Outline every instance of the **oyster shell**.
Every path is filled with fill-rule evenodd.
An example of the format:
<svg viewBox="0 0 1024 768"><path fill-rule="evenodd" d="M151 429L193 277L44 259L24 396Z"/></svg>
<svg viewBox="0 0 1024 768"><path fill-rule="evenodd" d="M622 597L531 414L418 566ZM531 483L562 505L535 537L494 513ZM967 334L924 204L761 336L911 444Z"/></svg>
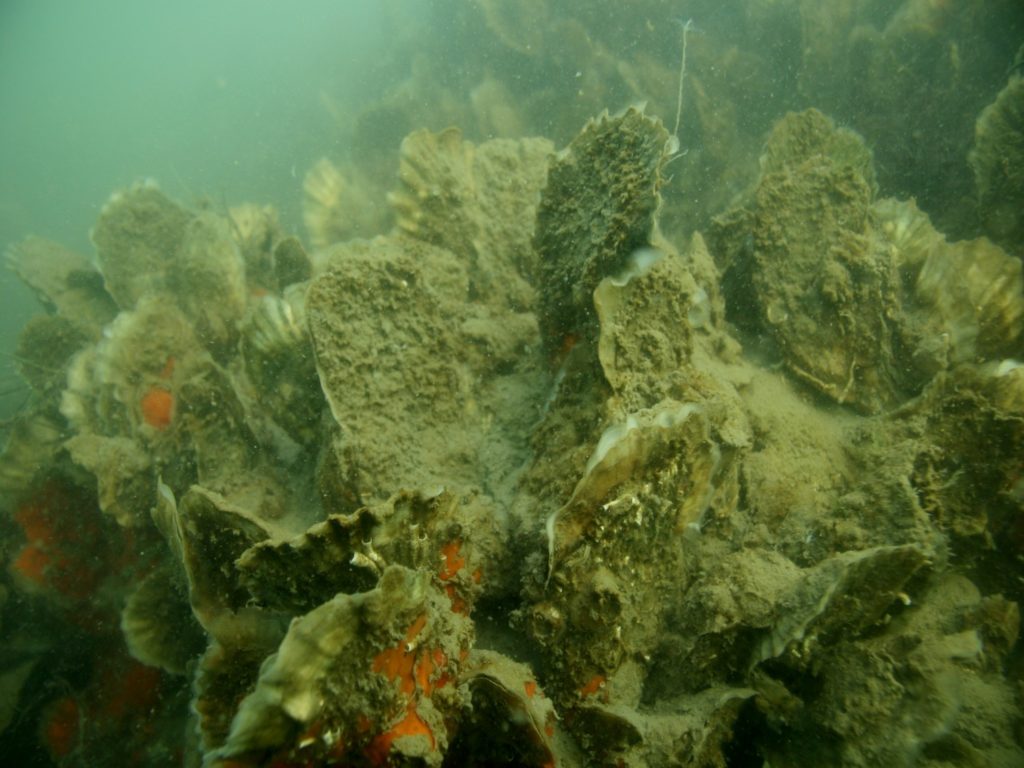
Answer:
<svg viewBox="0 0 1024 768"><path fill-rule="evenodd" d="M184 240L190 217L187 211L170 200L150 181L113 195L105 206L91 234L106 289L121 309L132 309L143 295L168 292L171 272L178 249Z"/></svg>
<svg viewBox="0 0 1024 768"><path fill-rule="evenodd" d="M271 614L249 606L249 596L234 565L235 560L252 545L271 536L271 532L247 512L230 504L221 496L198 486L193 487L178 504L166 486L161 486L159 502L154 511L154 518L174 554L180 559L188 589L189 601L196 619L209 634L224 646L241 647L266 646L269 639L280 636L281 626L278 618Z"/></svg>
<svg viewBox="0 0 1024 768"><path fill-rule="evenodd" d="M305 317L305 283L288 286L281 297L269 293L253 302L242 328L241 352L244 360L246 373L255 391L253 398L263 406L262 412L301 446L311 446L319 435L320 419L325 403L315 365L313 348Z"/></svg>
<svg viewBox="0 0 1024 768"><path fill-rule="evenodd" d="M981 112L975 124L975 142L968 159L974 173L982 222L988 235L996 242L1018 256L1024 255L1024 213L1024 95L1024 78L1019 71L1011 75L1007 84L992 103Z"/></svg>
<svg viewBox="0 0 1024 768"><path fill-rule="evenodd" d="M102 329L115 316L117 308L103 285L103 277L88 259L53 242L39 237L31 237L19 243L8 246L7 263L23 281L35 290L44 305L51 308L67 322L73 323L81 333L93 340L98 338Z"/></svg>
<svg viewBox="0 0 1024 768"><path fill-rule="evenodd" d="M0 456L0 497L16 498L28 491L37 475L46 472L61 449L62 439L62 425L56 416L40 412L31 411L14 420Z"/></svg>
<svg viewBox="0 0 1024 768"><path fill-rule="evenodd" d="M259 676L261 664L276 646L256 644L249 646L224 645L213 639L197 663L193 681L194 695L190 706L196 717L195 726L199 740L199 749L202 754L210 753L226 744L239 702L254 691Z"/></svg>
<svg viewBox="0 0 1024 768"><path fill-rule="evenodd" d="M130 527L145 523L156 493L157 475L150 456L139 442L123 436L107 437L90 433L75 435L65 443L73 461L96 476L99 506L104 512L111 515L121 526Z"/></svg>
<svg viewBox="0 0 1024 768"><path fill-rule="evenodd" d="M185 587L175 566L168 564L159 567L143 579L129 595L121 614L121 629L131 655L142 663L159 668L174 674L185 674L188 664L201 653L204 646L204 633L191 613Z"/></svg>
<svg viewBox="0 0 1024 768"><path fill-rule="evenodd" d="M166 197L152 184L143 184L116 195L105 206L92 233L100 269L107 289L122 310L132 310L143 297L163 296L171 299L189 318L200 341L218 357L225 358L237 340L237 321L243 316L248 296L245 264L227 221L209 212L191 213Z"/></svg>
<svg viewBox="0 0 1024 768"><path fill-rule="evenodd" d="M254 289L272 290L279 287L276 271L275 254L284 237L278 218L277 212L272 206L247 203L242 205L232 206L227 212L226 218L230 228L232 237L238 249L244 264L247 281L252 284Z"/></svg>
<svg viewBox="0 0 1024 768"><path fill-rule="evenodd" d="M532 305L534 292L529 283L536 271L535 256L530 244L536 218L537 198L546 180L553 145L545 139L492 140L476 145L464 140L459 130L451 128L436 134L422 129L403 139L400 154L399 180L402 186L388 197L396 212L397 228L416 238L451 251L466 265L472 294L488 296L488 304L521 309Z"/></svg>
<svg viewBox="0 0 1024 768"><path fill-rule="evenodd" d="M684 759L687 765L714 765L724 763L728 744L741 708L756 693L751 689L720 685L653 710L642 711L622 705L590 703L580 707L573 713L572 731L581 742L588 745L588 752L607 764L670 765Z"/></svg>
<svg viewBox="0 0 1024 768"><path fill-rule="evenodd" d="M797 727L822 728L841 737L837 752L844 763L914 765L925 751L949 744L961 744L969 759L983 764L1010 765L1019 761L1019 748L1013 742L1011 721L1017 718L1019 709L1005 680L982 669L987 646L981 639L984 625L977 620L983 614L977 589L964 578L951 575L937 579L909 608L897 612L888 624L855 640L839 640L834 646L819 648L814 665L819 685L812 691L803 691L804 706L787 716ZM817 742L799 747L799 754L816 762L837 751ZM792 755L794 750L782 747L781 752Z"/></svg>
<svg viewBox="0 0 1024 768"><path fill-rule="evenodd" d="M791 372L838 403L850 403L870 413L889 407L902 398L903 383L893 361L898 280L891 256L874 245L870 215L874 186L870 154L861 141L848 131L837 130L821 113L813 110L789 115L775 126L762 159L762 174L754 198L755 216L752 285L765 327L777 342Z"/></svg>
<svg viewBox="0 0 1024 768"><path fill-rule="evenodd" d="M782 598L777 619L771 631L762 641L753 661L757 663L785 655L789 664L803 665L809 663L809 653L817 645L831 645L841 638L855 638L876 623L899 598L908 580L929 562L929 554L916 544L875 548L861 552L847 552L826 560L806 572L790 594Z"/></svg>
<svg viewBox="0 0 1024 768"><path fill-rule="evenodd" d="M185 378L203 363L205 356L191 326L176 305L165 297L147 295L133 310L120 313L97 344L82 351L72 362L61 406L62 413L78 432L111 435L156 434L147 426L141 403L147 391L156 386L173 390L177 381Z"/></svg>
<svg viewBox="0 0 1024 768"><path fill-rule="evenodd" d="M305 175L303 185L303 220L313 248L319 250L354 237L368 237L380 232L384 225L385 213L383 206L377 206L356 172L350 172L348 177L327 158L321 158Z"/></svg>
<svg viewBox="0 0 1024 768"><path fill-rule="evenodd" d="M1024 304L1020 262L985 239L949 244L913 202L873 199L875 186L870 154L855 134L836 128L821 113L812 110L785 118L776 125L762 157L762 175L748 205L718 218L715 239L735 304L751 301L759 305L761 326L774 338L790 372L829 398L869 413L892 408L918 392L935 374L959 363L1017 354ZM749 320L737 319L747 330L758 330Z"/></svg>
<svg viewBox="0 0 1024 768"><path fill-rule="evenodd" d="M462 680L469 689L472 701L462 718L462 731L472 731L453 746L453 758L458 761L461 751L477 761L498 761L516 753L523 765L557 765L569 767L583 764L582 755L560 725L552 702L539 686L529 666L515 661L495 651L474 649L466 659L462 672ZM490 725L496 722L508 723L510 727L499 734L492 732Z"/></svg>
<svg viewBox="0 0 1024 768"><path fill-rule="evenodd" d="M225 745L210 755L215 761L247 757L334 761L365 755L380 761L414 759L431 766L439 766L449 743L446 722L465 705L464 695L453 684L472 638L471 623L453 611L442 589L431 584L429 575L396 566L386 568L376 589L354 595L341 594L294 621L276 653L263 665L255 690L242 701Z"/></svg>
<svg viewBox="0 0 1024 768"><path fill-rule="evenodd" d="M507 456L522 455L528 425L518 415L532 411L532 401L541 399L543 382L525 375L533 365L529 356L510 362L489 354L495 349L526 349L534 342L535 326L531 323L504 322L504 313L469 308L469 278L464 264L447 250L403 237L348 244L331 251L331 269L311 283L306 306L322 387L340 432L332 449L346 486L358 489L360 503L379 503L404 487L429 493L441 486L463 489L482 487L494 466L514 466ZM508 484L507 478L494 478L492 485Z"/></svg>
<svg viewBox="0 0 1024 768"><path fill-rule="evenodd" d="M538 276L541 288L539 317L544 343L549 351L556 351L568 334L593 334L593 292L603 278L621 273L634 252L651 244L660 202L661 170L668 157L666 149L670 137L661 123L632 107L614 118L606 114L589 122L571 144L553 160L537 214L537 226L534 242L540 261Z"/></svg>
<svg viewBox="0 0 1024 768"><path fill-rule="evenodd" d="M492 595L505 589L501 566L503 532L496 520L496 511L489 501L476 498L460 500L447 491L430 498L406 491L377 506L360 509L350 515L332 515L289 542L266 541L253 546L237 559L242 581L259 604L296 614L309 610L340 592L355 593L372 588L387 565L398 565L435 574L458 609L468 615L485 579Z"/></svg>
<svg viewBox="0 0 1024 768"><path fill-rule="evenodd" d="M1024 284L1020 259L1009 255L985 238L951 243L933 227L927 216L913 203L885 199L876 202L874 208L881 230L893 251L904 281L902 331L912 349L914 361L932 373L967 362L997 359L1018 354L1022 349L1020 341L1024 328Z"/></svg>
<svg viewBox="0 0 1024 768"><path fill-rule="evenodd" d="M226 220L211 213L201 212L188 221L168 282L179 306L190 322L198 339L218 359L225 359L231 355L238 340L238 325L246 310L249 292L246 280L246 266Z"/></svg>

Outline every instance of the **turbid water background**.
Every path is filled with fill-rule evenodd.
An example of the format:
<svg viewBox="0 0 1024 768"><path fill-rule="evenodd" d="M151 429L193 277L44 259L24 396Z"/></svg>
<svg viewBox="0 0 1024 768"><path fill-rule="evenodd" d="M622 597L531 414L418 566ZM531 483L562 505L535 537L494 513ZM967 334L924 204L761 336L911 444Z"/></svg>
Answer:
<svg viewBox="0 0 1024 768"><path fill-rule="evenodd" d="M109 194L142 178L155 178L172 197L192 203L204 198L217 206L249 200L277 206L286 225L296 228L303 172L337 141L337 111L358 106L388 84L388 74L380 64L388 36L381 4L372 0L314 0L299 4L244 0L139 3L128 0L46 3L4 0L0 10L0 249L32 233L48 237L89 255L93 251L87 235ZM5 270L0 278L0 351L0 392L0 418L20 406L24 392L12 372L11 357L18 331L38 305L12 273Z"/></svg>

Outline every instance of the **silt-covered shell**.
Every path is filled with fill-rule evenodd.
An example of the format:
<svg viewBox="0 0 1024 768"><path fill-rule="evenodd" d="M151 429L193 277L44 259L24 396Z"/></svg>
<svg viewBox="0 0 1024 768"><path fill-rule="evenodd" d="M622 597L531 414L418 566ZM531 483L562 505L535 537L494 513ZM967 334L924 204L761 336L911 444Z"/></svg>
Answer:
<svg viewBox="0 0 1024 768"><path fill-rule="evenodd" d="M188 317L200 342L220 359L230 354L232 345L237 339L237 324L243 315L248 297L245 262L232 234L228 221L208 211L192 213L165 197L154 184L146 183L115 195L104 208L92 234L105 287L123 310L132 310L143 297L164 297L173 301Z"/></svg>
<svg viewBox="0 0 1024 768"><path fill-rule="evenodd" d="M187 228L190 217L187 211L170 200L150 181L113 196L104 207L92 233L92 239L97 249L98 264L107 290L122 309L132 309L141 296L152 293L163 293L169 290L170 270Z"/></svg>
<svg viewBox="0 0 1024 768"><path fill-rule="evenodd" d="M437 134L421 129L402 141L399 174L401 188L389 196L396 211L398 228L413 237L443 247L462 259L468 268L471 292L487 296L490 304L522 308L533 303L532 281L537 263L531 246L539 194L545 182L553 146L545 139L492 140L476 145L463 139L460 131L451 127Z"/></svg>
<svg viewBox="0 0 1024 768"><path fill-rule="evenodd" d="M522 455L528 424L521 417L541 395L542 382L524 375L533 361L521 353L535 343L536 326L533 320L469 303L470 291L466 265L449 251L404 236L346 244L331 251L330 270L313 281L307 295L306 310L323 391L340 431L332 447L337 467L329 481L356 489L360 503L379 503L403 488L431 493L441 486L460 488L480 487L496 465L510 466L508 455Z"/></svg>
<svg viewBox="0 0 1024 768"><path fill-rule="evenodd" d="M754 195L752 284L764 326L777 342L791 372L832 399L874 413L899 401L903 386L893 361L898 279L890 253L875 246L870 215L873 192L870 151L850 132L837 129L820 112L812 110L784 117L771 132L762 161L762 175Z"/></svg>
<svg viewBox="0 0 1024 768"><path fill-rule="evenodd" d="M26 284L33 288L43 303L66 321L74 324L82 334L93 340L99 337L101 330L116 314L116 306L104 288L102 275L88 259L54 242L38 237L31 237L19 243L9 246L7 252L8 264Z"/></svg>
<svg viewBox="0 0 1024 768"><path fill-rule="evenodd" d="M609 117L607 113L589 122L571 144L553 159L538 211L534 244L540 260L538 275L541 290L539 315L544 343L549 350L557 350L567 335L581 333L593 320L592 292L603 278L621 273L633 253L650 245L661 200L662 168L667 160L669 136L663 124L632 107L619 116Z"/></svg>
<svg viewBox="0 0 1024 768"><path fill-rule="evenodd" d="M974 146L968 158L974 173L978 196L979 211L986 233L995 241L1016 255L1024 255L1024 145L1024 76L1019 72L1020 64L994 102L983 110L976 120Z"/></svg>

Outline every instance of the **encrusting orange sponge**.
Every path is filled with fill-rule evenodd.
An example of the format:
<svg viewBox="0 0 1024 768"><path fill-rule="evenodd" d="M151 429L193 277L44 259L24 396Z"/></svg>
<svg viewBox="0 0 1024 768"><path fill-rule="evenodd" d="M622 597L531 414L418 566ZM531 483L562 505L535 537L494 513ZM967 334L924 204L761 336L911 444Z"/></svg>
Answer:
<svg viewBox="0 0 1024 768"><path fill-rule="evenodd" d="M173 418L174 398L171 392L164 388L155 386L148 390L141 400L140 405L143 418L147 424L157 429L164 429L170 425Z"/></svg>

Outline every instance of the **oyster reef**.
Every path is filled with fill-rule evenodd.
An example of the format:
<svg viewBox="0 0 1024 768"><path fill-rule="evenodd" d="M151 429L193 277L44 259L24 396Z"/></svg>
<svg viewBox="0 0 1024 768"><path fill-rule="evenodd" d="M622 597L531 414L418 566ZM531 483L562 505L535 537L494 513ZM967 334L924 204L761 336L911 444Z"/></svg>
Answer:
<svg viewBox="0 0 1024 768"><path fill-rule="evenodd" d="M4 511L0 725L9 744L37 751L23 765L346 766L1024 766L1019 600L1024 596L1024 92L1020 64L964 43L989 39L992 17L935 3L906 2L882 22L851 6L843 24L802 3L743 3L748 20L794 35L800 82L776 100L750 93L780 51L728 48L722 29L647 25L683 47L683 62L623 57L614 31L557 3L479 3L472 8L437 5L504 53L464 103L447 98L439 60L416 70L439 115L398 92L361 116L357 144L383 122L410 127L400 144L340 165L323 159L305 177L305 236L288 233L271 206L185 205L147 181L113 194L94 223L92 259L36 236L10 246L9 264L47 308L23 329L16 356L32 397L9 426L0 477ZM557 63L567 40L582 59L578 101L560 103L557 86L519 95L511 71ZM920 191L913 182L927 158L897 151L918 118L926 153L957 153ZM940 127L898 102L916 75L930 109L953 110ZM973 113L940 98L998 71ZM827 89L823 74L860 68L859 102ZM956 72L917 53L958 45ZM852 105L871 105L879 122L852 120ZM601 111L649 95L651 106Z"/></svg>

